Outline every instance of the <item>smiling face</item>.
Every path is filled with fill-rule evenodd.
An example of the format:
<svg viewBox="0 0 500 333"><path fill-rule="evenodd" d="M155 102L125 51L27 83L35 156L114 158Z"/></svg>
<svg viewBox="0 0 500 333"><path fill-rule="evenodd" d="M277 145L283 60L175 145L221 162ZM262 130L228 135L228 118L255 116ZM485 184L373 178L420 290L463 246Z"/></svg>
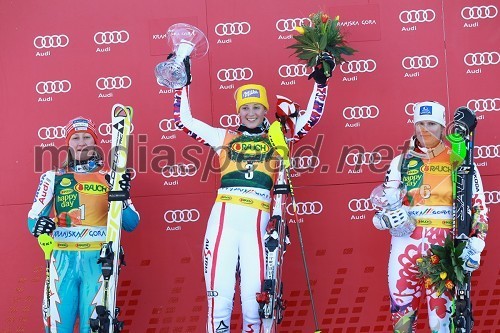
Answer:
<svg viewBox="0 0 500 333"><path fill-rule="evenodd" d="M73 156L74 160L80 161L84 161L89 159L94 155L94 151L95 141L93 137L90 133L84 132L79 132L72 134L68 142L69 147L71 155Z"/></svg>
<svg viewBox="0 0 500 333"><path fill-rule="evenodd" d="M437 146L441 142L442 138L443 131L444 127L436 122L430 121L420 121L415 124L415 134L419 142L426 148L433 148Z"/></svg>
<svg viewBox="0 0 500 333"><path fill-rule="evenodd" d="M248 128L252 129L257 127L262 124L267 113L267 109L263 105L259 103L248 103L242 105L239 110L240 123Z"/></svg>

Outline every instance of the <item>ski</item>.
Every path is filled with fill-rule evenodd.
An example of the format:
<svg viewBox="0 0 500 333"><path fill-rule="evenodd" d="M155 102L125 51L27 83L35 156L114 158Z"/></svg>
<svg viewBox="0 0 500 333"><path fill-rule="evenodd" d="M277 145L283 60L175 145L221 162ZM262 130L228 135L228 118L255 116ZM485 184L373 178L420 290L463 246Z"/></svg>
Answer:
<svg viewBox="0 0 500 333"><path fill-rule="evenodd" d="M112 109L111 115L112 119L112 141L110 157L110 181L111 191L108 193L109 197L109 206L107 223L106 240L102 247L98 263L102 265L103 287L103 291L102 302L96 306L97 318L91 318L90 322L92 333L119 333L123 328L123 322L119 321L117 317L120 311L116 304L116 294L118 283L118 277L121 265L124 264L124 253L120 243L121 233L123 201L127 200L126 192L121 190L119 182L122 176L126 172L127 164L128 142L131 129L133 111L132 107L115 104Z"/></svg>
<svg viewBox="0 0 500 333"><path fill-rule="evenodd" d="M472 225L472 191L474 171L473 157L474 153L474 136L477 120L475 113L471 110L465 107L459 107L454 114L453 133L449 137L452 149L452 163L455 163L452 175L453 185L453 197L454 199L453 210L455 245L465 242L469 239ZM471 274L466 272L466 278L464 283L457 286L455 294L455 309L453 321L455 328L455 332L466 333L471 332L474 324L472 313L472 305L470 297L471 289Z"/></svg>
<svg viewBox="0 0 500 333"><path fill-rule="evenodd" d="M283 133L286 132L285 119L280 119L280 121L276 121L272 123L268 131L270 143L281 158L281 167L284 169L283 172L286 179L287 192L291 200L290 204L293 209L299 244L301 249L301 253L305 275L309 293L315 327L315 333L321 333L318 322L310 281L307 263L306 262L304 246L299 221L293 186L291 180L290 171L291 167L290 154L291 150ZM293 134L293 128L291 128L292 136ZM287 211L283 208L283 212Z"/></svg>
<svg viewBox="0 0 500 333"><path fill-rule="evenodd" d="M272 215L266 227L266 233L264 237L265 247L265 272L262 284L261 292L257 294L257 301L259 304L259 314L262 319L263 333L272 333L277 332L277 325L280 324L283 318L283 312L286 307L286 302L283 298L283 290L282 273L284 254L289 243L289 237L288 228L286 220L286 201L289 191L289 187L286 181L285 167L283 161L279 161L279 169L275 185L273 191L273 198Z"/></svg>

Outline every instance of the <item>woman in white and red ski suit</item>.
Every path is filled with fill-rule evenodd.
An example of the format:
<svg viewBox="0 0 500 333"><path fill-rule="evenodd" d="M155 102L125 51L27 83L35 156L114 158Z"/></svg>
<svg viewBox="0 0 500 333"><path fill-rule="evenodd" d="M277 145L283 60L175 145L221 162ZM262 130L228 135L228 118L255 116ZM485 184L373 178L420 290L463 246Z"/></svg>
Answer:
<svg viewBox="0 0 500 333"><path fill-rule="evenodd" d="M198 141L213 148L219 157L220 166L221 184L209 218L203 243L203 262L208 304L208 315L206 331L210 333L230 332L230 321L233 305L237 267L240 271L243 320L242 332L261 332L261 320L258 313L259 305L256 300L256 293L260 292L264 274L264 237L270 214L271 191L276 170L274 152L267 137L268 122L265 117L269 109L266 90L262 85L248 84L240 87L235 91L236 107L241 124L236 131L213 127L192 117L188 97L188 88L177 89L175 93L174 114L176 125ZM319 70L314 72L315 85L306 111L297 121L294 140L300 140L321 118L327 94L326 76L316 79L321 75Z"/></svg>
<svg viewBox="0 0 500 333"><path fill-rule="evenodd" d="M453 295L448 291L440 295L433 288L425 289L417 275L417 259L429 254L430 245L443 245L446 237L452 232L452 209L453 205L450 154L452 150L443 143L445 128L445 108L439 103L428 101L415 104L414 119L415 133L408 151L396 157L391 163L386 175L386 181L402 181L407 187L407 194L402 207L392 211L378 211L373 218L374 226L381 230L391 229L391 248L388 269L388 277L393 327L395 332L415 332L418 312L421 296L425 294L427 302L430 330L434 332L450 332L450 315ZM479 265L480 254L484 247L484 241L488 228L487 211L480 174L474 167L473 196L473 220L471 236L466 247L470 251L464 251L464 269L470 271L477 269ZM415 220L417 226L408 229L410 217ZM402 228L406 228L406 234L401 234Z"/></svg>

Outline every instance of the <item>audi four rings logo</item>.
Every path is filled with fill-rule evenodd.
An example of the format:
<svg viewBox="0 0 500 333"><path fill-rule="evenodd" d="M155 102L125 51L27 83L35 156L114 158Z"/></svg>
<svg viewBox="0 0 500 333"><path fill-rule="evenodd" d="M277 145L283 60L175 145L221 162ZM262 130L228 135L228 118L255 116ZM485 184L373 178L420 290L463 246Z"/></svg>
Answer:
<svg viewBox="0 0 500 333"><path fill-rule="evenodd" d="M317 201L312 201L314 202L300 202L296 203L297 211L297 215L317 215L321 213L323 209L323 206L321 202ZM290 215L294 214L293 209L293 204L291 203L287 205L287 211Z"/></svg>
<svg viewBox="0 0 500 333"><path fill-rule="evenodd" d="M299 26L304 25L311 26L311 20L308 18L290 18L288 19L279 19L276 23L276 29L280 32L289 32L294 31L295 28Z"/></svg>
<svg viewBox="0 0 500 333"><path fill-rule="evenodd" d="M475 153L475 157L478 158L500 158L500 145L488 145L484 146L476 146L474 147Z"/></svg>
<svg viewBox="0 0 500 333"><path fill-rule="evenodd" d="M126 30L122 30L120 31L110 31L98 32L94 35L94 39L95 43L99 45L106 44L111 44L126 43L129 39L129 34Z"/></svg>
<svg viewBox="0 0 500 333"><path fill-rule="evenodd" d="M399 18L400 22L405 24L410 23L419 23L430 22L434 21L434 20L436 16L435 12L431 9L423 9L421 10L414 10L402 11L399 16Z"/></svg>
<svg viewBox="0 0 500 333"><path fill-rule="evenodd" d="M372 205L369 199L366 199L362 198L360 199L351 199L348 204L348 207L351 212L363 212L373 210L375 209Z"/></svg>
<svg viewBox="0 0 500 333"><path fill-rule="evenodd" d="M345 160L347 165L351 166L362 165L375 165L380 163L382 159L382 155L378 152L366 152L364 153L350 153L346 155L346 159Z"/></svg>
<svg viewBox="0 0 500 333"><path fill-rule="evenodd" d="M484 191L486 204L499 204L500 202L500 191Z"/></svg>
<svg viewBox="0 0 500 333"><path fill-rule="evenodd" d="M295 170L316 168L320 165L320 161L319 157L315 156L296 156L291 158L291 168Z"/></svg>
<svg viewBox="0 0 500 333"><path fill-rule="evenodd" d="M127 170L128 173L129 171L131 178L131 180L134 180L136 177L137 173L135 169L131 167L128 167Z"/></svg>
<svg viewBox="0 0 500 333"><path fill-rule="evenodd" d="M53 126L51 127L41 127L38 131L38 136L41 140L45 140L56 139L64 138L66 134L65 127L63 126Z"/></svg>
<svg viewBox="0 0 500 333"><path fill-rule="evenodd" d="M242 35L248 34L250 32L251 28L250 24L247 22L233 22L231 23L220 23L215 26L215 33L219 36Z"/></svg>
<svg viewBox="0 0 500 333"><path fill-rule="evenodd" d="M107 136L112 135L112 123L101 123L98 128L98 132L103 136ZM130 133L132 133L134 129L134 125L132 123Z"/></svg>
<svg viewBox="0 0 500 333"><path fill-rule="evenodd" d="M347 62L342 63L340 67L341 71L345 74L361 73L370 72L374 72L376 68L376 63L375 61L371 59L366 59L368 60L354 60Z"/></svg>
<svg viewBox="0 0 500 333"><path fill-rule="evenodd" d="M238 115L236 114L232 114L230 115L222 115L220 119L220 125L225 128L232 127L236 127L240 125L240 120Z"/></svg>
<svg viewBox="0 0 500 333"><path fill-rule="evenodd" d="M169 132L182 130L176 126L175 123L174 119L162 119L159 123L159 129L163 132Z"/></svg>
<svg viewBox="0 0 500 333"><path fill-rule="evenodd" d="M367 119L371 118L372 119L376 118L379 114L379 109L378 107L374 105L369 105L371 106L360 106L348 107L344 108L343 113L344 118L348 120Z"/></svg>
<svg viewBox="0 0 500 333"><path fill-rule="evenodd" d="M406 104L405 108L405 112L407 115L412 116L414 115L414 109L415 103L409 103L407 104Z"/></svg>
<svg viewBox="0 0 500 333"><path fill-rule="evenodd" d="M165 222L170 223L194 222L198 221L200 217L200 212L196 209L183 209L181 210L167 210L164 214L164 218Z"/></svg>
<svg viewBox="0 0 500 333"><path fill-rule="evenodd" d="M34 45L37 49L49 48L66 47L69 43L69 37L63 34L61 35L37 36L33 41Z"/></svg>
<svg viewBox="0 0 500 333"><path fill-rule="evenodd" d="M284 65L280 66L278 71L280 76L284 78L289 78L303 76L307 76L311 73L310 72L309 68L304 64L300 64L296 65Z"/></svg>
<svg viewBox="0 0 500 333"><path fill-rule="evenodd" d="M132 83L132 81L130 77L126 76L118 76L116 77L103 77L99 78L96 82L96 87L100 90L121 89L126 89L130 87Z"/></svg>
<svg viewBox="0 0 500 333"><path fill-rule="evenodd" d="M402 67L408 70L412 69L416 69L435 68L438 64L439 63L438 58L434 55L431 55L427 56L421 56L405 57L402 61Z"/></svg>
<svg viewBox="0 0 500 333"><path fill-rule="evenodd" d="M477 112L492 111L500 111L500 98L487 98L485 99L477 99L469 100L467 104L467 107Z"/></svg>
<svg viewBox="0 0 500 333"><path fill-rule="evenodd" d="M217 73L217 77L221 82L232 81L250 80L253 76L253 72L252 69L248 68L230 68L228 69L220 69Z"/></svg>
<svg viewBox="0 0 500 333"><path fill-rule="evenodd" d="M500 61L500 53L496 52L484 52L482 53L467 53L464 57L464 63L469 66L486 65L495 65L499 63Z"/></svg>
<svg viewBox="0 0 500 333"><path fill-rule="evenodd" d="M166 165L166 166L162 168L162 174L165 178L169 178L184 177L193 176L196 174L197 170L196 166L192 163L187 164L179 163L180 164L170 165Z"/></svg>
<svg viewBox="0 0 500 333"><path fill-rule="evenodd" d="M37 93L42 94L62 93L66 93L70 91L71 89L71 83L67 80L58 80L54 81L41 81L36 84L36 89Z"/></svg>
<svg viewBox="0 0 500 333"><path fill-rule="evenodd" d="M493 5L488 5L490 6L482 6L464 7L461 12L461 15L463 19L467 20L478 19L482 19L493 18L497 16L498 12L498 11L497 7Z"/></svg>

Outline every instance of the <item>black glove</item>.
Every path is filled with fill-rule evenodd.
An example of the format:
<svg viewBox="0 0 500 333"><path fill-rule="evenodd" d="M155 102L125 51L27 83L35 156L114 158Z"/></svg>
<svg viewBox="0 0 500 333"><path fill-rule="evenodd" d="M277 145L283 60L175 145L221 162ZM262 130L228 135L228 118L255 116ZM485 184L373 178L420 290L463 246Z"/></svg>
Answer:
<svg viewBox="0 0 500 333"><path fill-rule="evenodd" d="M183 63L185 67L186 77L187 75L187 81L185 85L186 86L188 86L191 82L192 79L190 67L190 56L186 56L183 60ZM167 60L171 58L176 54L174 53L170 53L167 58Z"/></svg>
<svg viewBox="0 0 500 333"><path fill-rule="evenodd" d="M327 52L323 52L319 58L313 72L308 76L308 79L314 79L317 84L321 85L325 85L336 65L336 64L332 56ZM323 67L323 62L327 63L330 68L325 72L324 65Z"/></svg>
<svg viewBox="0 0 500 333"><path fill-rule="evenodd" d="M110 191L108 195L108 201L124 201L130 198L130 192L131 184L130 186L131 177L130 173L131 172L127 171L121 175L121 180L119 180L120 191ZM105 177L106 181L111 185L110 182L110 178L109 174L106 174Z"/></svg>
<svg viewBox="0 0 500 333"><path fill-rule="evenodd" d="M43 216L39 217L33 229L32 234L36 237L40 236L42 234L49 234L55 230L56 229L56 225L54 221L48 217L46 216Z"/></svg>

